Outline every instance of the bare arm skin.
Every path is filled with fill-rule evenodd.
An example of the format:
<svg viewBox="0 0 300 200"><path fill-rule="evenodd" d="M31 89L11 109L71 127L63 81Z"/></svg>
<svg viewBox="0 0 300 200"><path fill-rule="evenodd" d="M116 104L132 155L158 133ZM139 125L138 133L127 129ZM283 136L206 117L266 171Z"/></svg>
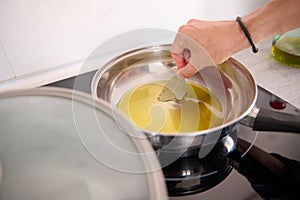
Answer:
<svg viewBox="0 0 300 200"><path fill-rule="evenodd" d="M250 47L250 43L235 20L215 21L194 20L194 19L189 21L186 25L181 26L175 39L171 52L174 59L182 75L186 77L189 77L196 73L200 69L213 63L218 64L222 63L235 53L246 48ZM242 18L243 22L255 43L258 43L275 35L300 27L300 0L272 0L265 5L255 10Z"/></svg>

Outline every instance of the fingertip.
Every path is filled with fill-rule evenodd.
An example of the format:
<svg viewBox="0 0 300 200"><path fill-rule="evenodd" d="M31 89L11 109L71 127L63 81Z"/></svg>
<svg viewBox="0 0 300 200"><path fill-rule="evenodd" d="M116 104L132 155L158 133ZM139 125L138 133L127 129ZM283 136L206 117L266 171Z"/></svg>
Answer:
<svg viewBox="0 0 300 200"><path fill-rule="evenodd" d="M180 56L176 54L171 54L174 61L178 69L179 69L185 66L186 64L185 60Z"/></svg>
<svg viewBox="0 0 300 200"><path fill-rule="evenodd" d="M184 67L179 69L178 72L179 73L184 77L188 78L191 77L199 71L194 67L194 66L189 63Z"/></svg>
<svg viewBox="0 0 300 200"><path fill-rule="evenodd" d="M172 57L175 61L179 59L182 59L180 56L175 53L171 52L171 55Z"/></svg>

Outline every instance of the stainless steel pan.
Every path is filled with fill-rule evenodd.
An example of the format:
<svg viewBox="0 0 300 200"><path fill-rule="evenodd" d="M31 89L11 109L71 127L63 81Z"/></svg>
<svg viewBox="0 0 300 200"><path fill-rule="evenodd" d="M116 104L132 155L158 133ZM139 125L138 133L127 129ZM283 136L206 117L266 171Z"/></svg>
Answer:
<svg viewBox="0 0 300 200"><path fill-rule="evenodd" d="M257 85L251 73L240 63L232 58L217 66L206 67L197 74L187 80L198 84L205 87L221 101L224 109L224 115L223 124L202 131L186 133L165 134L143 130L147 135L153 146L158 149L164 149L171 152L176 151L184 152L190 150L206 147L213 146L220 141L230 144L234 137L230 138L241 121L257 129L267 130L269 126L271 131L277 131L300 132L300 115L290 116L276 116L272 119L274 113L270 114L269 111L263 111L263 117L256 117L260 115L260 109L256 108L255 104L257 97ZM116 109L117 104L122 96L130 89L135 86L152 81L167 80L175 74L177 69L173 60L170 54L171 45L162 45L143 48L128 52L115 58L99 69L94 78L92 84L92 91L94 98L101 99L111 103L113 109ZM232 144L229 149L235 148ZM276 125L272 126L275 120ZM281 114L275 113L275 115L283 115ZM284 119L288 117L288 121ZM267 123L266 127L263 123Z"/></svg>

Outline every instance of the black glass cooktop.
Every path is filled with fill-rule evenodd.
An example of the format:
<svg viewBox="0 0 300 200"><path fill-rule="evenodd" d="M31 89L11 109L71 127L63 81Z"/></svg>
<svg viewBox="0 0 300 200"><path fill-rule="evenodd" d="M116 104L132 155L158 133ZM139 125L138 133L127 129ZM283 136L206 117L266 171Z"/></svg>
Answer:
<svg viewBox="0 0 300 200"><path fill-rule="evenodd" d="M247 141L238 137L239 132L235 131L229 135L236 143L235 149L229 152L224 143L218 142L210 153L205 157L200 159L196 153L188 156L184 156L162 169L164 174L170 198L178 199L200 199L204 193L206 194L217 185L222 183L234 170L248 181L250 186L257 194L253 199L300 199L300 162L289 158L288 155L280 155L280 152L272 154L264 151ZM258 86L258 96L256 106L272 110L276 110L281 113L290 113L300 115L300 111L296 108L273 94ZM76 84L76 89L91 94L91 84L96 71L94 71L50 84L48 86L62 87L67 88L74 89L75 78L80 78L80 84ZM251 144L250 150L246 155L244 151L248 151ZM300 136L296 139L300 142Z"/></svg>

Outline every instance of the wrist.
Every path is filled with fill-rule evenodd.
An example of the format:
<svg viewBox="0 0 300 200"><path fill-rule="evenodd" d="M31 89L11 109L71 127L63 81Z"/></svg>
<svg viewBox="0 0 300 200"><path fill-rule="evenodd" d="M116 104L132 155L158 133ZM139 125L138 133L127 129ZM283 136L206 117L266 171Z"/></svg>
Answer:
<svg viewBox="0 0 300 200"><path fill-rule="evenodd" d="M237 21L233 20L231 22L231 29L233 33L233 37L232 45L231 49L233 54L239 51L247 48L250 47L250 44L248 40L240 26Z"/></svg>
<svg viewBox="0 0 300 200"><path fill-rule="evenodd" d="M249 42L249 43L251 46L253 53L257 53L258 51L258 49L255 44L252 38L252 37L242 21L242 19L239 15L236 19L236 21L239 25L245 36Z"/></svg>
<svg viewBox="0 0 300 200"><path fill-rule="evenodd" d="M258 10L258 14L251 15L247 16L243 19L244 24L247 28L252 38L255 43L258 43L270 37L275 34L276 34L276 26L274 22L270 22L268 18L271 17L266 14L262 12L261 13L261 15Z"/></svg>

